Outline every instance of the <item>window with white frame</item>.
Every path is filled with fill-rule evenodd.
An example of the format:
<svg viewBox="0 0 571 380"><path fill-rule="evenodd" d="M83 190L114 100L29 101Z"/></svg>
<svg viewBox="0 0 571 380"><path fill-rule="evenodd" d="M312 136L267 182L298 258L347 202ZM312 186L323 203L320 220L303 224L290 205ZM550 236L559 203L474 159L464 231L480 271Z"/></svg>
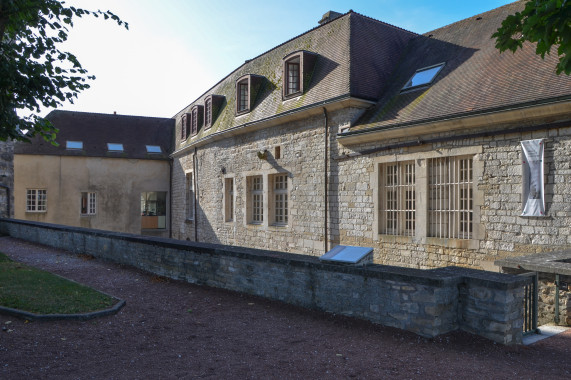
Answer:
<svg viewBox="0 0 571 380"><path fill-rule="evenodd" d="M234 221L234 212L235 208L234 203L234 178L225 178L225 191L224 195L225 213L225 221L230 222Z"/></svg>
<svg viewBox="0 0 571 380"><path fill-rule="evenodd" d="M381 233L390 235L411 236L415 235L416 204L415 177L415 164L413 160L408 162L388 163L381 166L380 175L380 180L382 189L380 202L381 226Z"/></svg>
<svg viewBox="0 0 571 380"><path fill-rule="evenodd" d="M26 212L47 212L47 189L27 189L26 206Z"/></svg>
<svg viewBox="0 0 571 380"><path fill-rule="evenodd" d="M262 224L264 219L263 195L264 191L263 180L263 176L259 175L260 176L253 176L249 178L249 210L248 210L250 214L249 223L254 224Z"/></svg>
<svg viewBox="0 0 571 380"><path fill-rule="evenodd" d="M272 176L273 188L273 222L277 225L288 225L288 178L287 174L278 174Z"/></svg>
<svg viewBox="0 0 571 380"><path fill-rule="evenodd" d="M428 235L432 237L444 238L467 239L472 238L473 224L473 163L472 157L441 157L427 160L428 172Z"/></svg>
<svg viewBox="0 0 571 380"><path fill-rule="evenodd" d="M193 172L186 173L186 220L194 220L195 212L195 206L194 179Z"/></svg>
<svg viewBox="0 0 571 380"><path fill-rule="evenodd" d="M96 213L96 193L94 192L82 192L81 195L81 210L80 208L81 215L95 215Z"/></svg>

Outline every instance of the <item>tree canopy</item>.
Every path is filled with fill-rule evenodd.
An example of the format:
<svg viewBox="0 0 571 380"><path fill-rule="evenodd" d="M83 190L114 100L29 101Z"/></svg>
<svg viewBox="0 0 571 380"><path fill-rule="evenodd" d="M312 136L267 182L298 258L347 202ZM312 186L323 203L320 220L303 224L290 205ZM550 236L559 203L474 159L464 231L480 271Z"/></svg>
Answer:
<svg viewBox="0 0 571 380"><path fill-rule="evenodd" d="M508 50L515 52L522 47L525 40L536 44L536 54L544 58L546 53L549 54L553 46L557 46L557 52L559 59L556 69L557 75L563 72L568 75L571 73L571 0L531 0L526 2L523 10L507 17L502 23L501 27L492 36L496 41L496 47L502 52Z"/></svg>
<svg viewBox="0 0 571 380"><path fill-rule="evenodd" d="M56 131L50 123L38 115L41 107L54 108L60 106L66 101L73 103L79 92L89 88L88 81L96 78L87 72L73 54L59 49L59 44L67 40L69 28L73 27L73 20L87 15L112 20L128 29L128 24L109 11L92 11L65 5L65 2L54 0L0 0L0 141L9 139L18 140L26 140L30 137L39 134L49 141L54 141ZM31 110L31 116L19 116L17 110ZM20 131L27 131L26 136Z"/></svg>

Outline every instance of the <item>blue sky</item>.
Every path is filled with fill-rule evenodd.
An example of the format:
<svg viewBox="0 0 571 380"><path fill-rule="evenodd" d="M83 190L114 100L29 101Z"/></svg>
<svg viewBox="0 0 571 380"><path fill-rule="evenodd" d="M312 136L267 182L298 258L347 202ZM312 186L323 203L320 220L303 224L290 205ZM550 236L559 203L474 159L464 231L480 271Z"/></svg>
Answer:
<svg viewBox="0 0 571 380"><path fill-rule="evenodd" d="M87 17L77 20L63 49L74 53L89 72L98 78L91 82L91 88L81 93L73 105L66 103L62 109L79 111L163 117L171 117L244 62L316 26L322 15L329 10L344 13L351 10L417 33L423 33L512 2L495 0L465 1L451 0L433 1L409 0L405 2L390 0L323 0L319 1L299 0L278 1L228 0L207 1L201 0L65 0L68 4L92 10L110 10L129 23L130 30L126 30L109 21Z"/></svg>

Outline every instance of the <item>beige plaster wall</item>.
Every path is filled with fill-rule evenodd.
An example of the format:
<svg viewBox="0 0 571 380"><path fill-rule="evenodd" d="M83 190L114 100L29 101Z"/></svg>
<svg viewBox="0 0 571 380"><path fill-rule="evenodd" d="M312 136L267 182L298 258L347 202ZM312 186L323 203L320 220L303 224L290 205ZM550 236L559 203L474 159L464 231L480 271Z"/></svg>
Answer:
<svg viewBox="0 0 571 380"><path fill-rule="evenodd" d="M140 197L142 192L169 192L169 162L163 161L108 158L35 155L15 155L14 163L15 179L15 218L28 220L131 233L141 234L141 209ZM47 189L47 212L26 212L26 189ZM80 212L81 192L97 192L97 210L95 215L84 216ZM144 231L157 235L168 236L168 224L166 230L152 231ZM167 195L167 224L168 220L169 199Z"/></svg>

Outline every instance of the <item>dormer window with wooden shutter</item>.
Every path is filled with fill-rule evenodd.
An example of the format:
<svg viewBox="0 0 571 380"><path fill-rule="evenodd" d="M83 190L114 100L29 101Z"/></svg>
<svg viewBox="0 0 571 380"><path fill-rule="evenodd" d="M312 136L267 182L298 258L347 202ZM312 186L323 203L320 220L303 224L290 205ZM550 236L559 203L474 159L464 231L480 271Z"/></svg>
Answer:
<svg viewBox="0 0 571 380"><path fill-rule="evenodd" d="M298 96L303 94L309 87L315 64L317 58L317 54L306 51L297 51L290 54L283 58L283 89L282 94L284 100Z"/></svg>
<svg viewBox="0 0 571 380"><path fill-rule="evenodd" d="M258 75L248 74L239 78L236 83L236 115L241 115L250 112L253 108L257 96L264 82L264 77Z"/></svg>
<svg viewBox="0 0 571 380"><path fill-rule="evenodd" d="M190 133L190 128L191 114L186 113L182 115L181 122L181 140L186 140Z"/></svg>
<svg viewBox="0 0 571 380"><path fill-rule="evenodd" d="M210 95L205 99L204 112L204 128L207 129L211 127L214 124L219 113L222 108L225 98L224 96L220 95Z"/></svg>
<svg viewBox="0 0 571 380"><path fill-rule="evenodd" d="M202 126L203 124L203 106L199 105L194 105L196 106L192 107L191 114L191 134L192 136L196 135Z"/></svg>

